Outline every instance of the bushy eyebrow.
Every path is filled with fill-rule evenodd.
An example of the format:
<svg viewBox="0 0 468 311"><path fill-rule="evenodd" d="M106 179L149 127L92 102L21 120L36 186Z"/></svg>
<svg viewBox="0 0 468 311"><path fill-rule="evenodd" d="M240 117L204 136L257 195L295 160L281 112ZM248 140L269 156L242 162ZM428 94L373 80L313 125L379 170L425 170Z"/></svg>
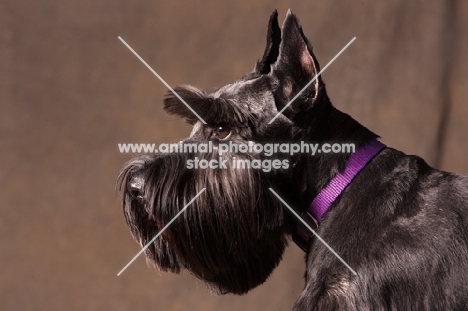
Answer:
<svg viewBox="0 0 468 311"><path fill-rule="evenodd" d="M246 126L251 116L247 107L239 104L234 98L228 98L216 97L198 89L192 86L179 86L174 89L180 97L190 105L208 124L215 125L221 124L232 127L237 126ZM199 119L187 108L183 102L172 93L168 93L164 101L164 110L170 114L176 115L181 117L191 124L194 124Z"/></svg>

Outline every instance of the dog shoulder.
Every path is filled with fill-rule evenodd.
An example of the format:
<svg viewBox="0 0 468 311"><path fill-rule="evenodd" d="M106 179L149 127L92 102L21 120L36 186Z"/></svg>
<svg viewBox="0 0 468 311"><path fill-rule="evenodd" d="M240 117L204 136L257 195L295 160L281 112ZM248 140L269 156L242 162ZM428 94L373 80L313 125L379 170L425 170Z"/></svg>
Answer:
<svg viewBox="0 0 468 311"><path fill-rule="evenodd" d="M370 309L366 309L361 303L357 309L357 302L352 298L357 296L353 294L354 288L353 281L343 275L339 276L330 276L321 282L313 283L309 283L308 285L293 307L293 311L307 311L311 310L315 311L350 310L372 310Z"/></svg>

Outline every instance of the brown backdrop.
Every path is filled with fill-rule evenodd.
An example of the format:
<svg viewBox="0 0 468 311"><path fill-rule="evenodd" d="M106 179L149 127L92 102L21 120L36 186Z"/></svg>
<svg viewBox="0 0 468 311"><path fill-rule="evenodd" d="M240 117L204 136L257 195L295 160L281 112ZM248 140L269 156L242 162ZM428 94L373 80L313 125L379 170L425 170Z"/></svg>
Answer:
<svg viewBox="0 0 468 311"><path fill-rule="evenodd" d="M382 136L384 142L407 153L421 155L431 164L445 170L468 174L468 144L466 139L468 110L465 99L468 95L468 3L462 0L406 1L290 1L238 1L226 3L218 1L125 1L121 0L21 1L5 0L0 6L0 310L288 310L303 288L303 254L292 244L282 263L267 283L244 296L211 296L201 282L186 274L179 276L153 272L141 257L118 278L115 274L140 250L129 235L114 189L119 168L131 156L118 153L117 142L174 142L188 134L189 128L178 120L163 114L161 102L166 89L116 37L121 36L160 74L172 85L190 83L210 90L229 82L250 70L263 53L267 18L276 7L282 20L289 6L298 15L323 67L353 36L358 38L323 74L333 103Z"/></svg>

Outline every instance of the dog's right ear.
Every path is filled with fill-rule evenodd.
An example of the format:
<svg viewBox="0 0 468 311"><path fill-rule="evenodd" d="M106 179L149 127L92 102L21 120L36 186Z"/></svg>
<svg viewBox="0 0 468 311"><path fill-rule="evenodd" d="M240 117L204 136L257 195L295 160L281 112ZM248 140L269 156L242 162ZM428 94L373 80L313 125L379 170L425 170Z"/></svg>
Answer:
<svg viewBox="0 0 468 311"><path fill-rule="evenodd" d="M263 74L268 74L271 70L271 65L275 63L278 57L279 53L279 48L281 40L281 30L278 23L278 14L276 10L271 14L269 21L266 46L262 60L258 61L255 68L255 72Z"/></svg>

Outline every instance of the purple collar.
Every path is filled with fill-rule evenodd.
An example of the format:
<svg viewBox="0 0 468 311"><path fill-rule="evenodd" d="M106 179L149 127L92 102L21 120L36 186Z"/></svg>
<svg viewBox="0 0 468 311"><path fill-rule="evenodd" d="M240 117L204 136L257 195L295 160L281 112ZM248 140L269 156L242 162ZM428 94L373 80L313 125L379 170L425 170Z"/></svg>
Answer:
<svg viewBox="0 0 468 311"><path fill-rule="evenodd" d="M367 164L386 146L377 140L374 140L369 143L361 147L349 157L344 171L336 174L314 199L307 210L301 214L303 220L314 230L318 227L318 224L327 210L336 199ZM300 222L297 224L297 234L294 240L304 251L308 243L310 236L312 235L309 229Z"/></svg>

